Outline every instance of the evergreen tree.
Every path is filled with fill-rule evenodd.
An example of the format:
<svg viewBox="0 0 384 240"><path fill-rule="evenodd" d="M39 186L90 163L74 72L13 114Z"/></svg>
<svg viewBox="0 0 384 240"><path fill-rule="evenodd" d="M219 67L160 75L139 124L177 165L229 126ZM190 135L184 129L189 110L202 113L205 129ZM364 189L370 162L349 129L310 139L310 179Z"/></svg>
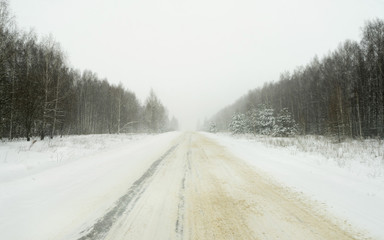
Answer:
<svg viewBox="0 0 384 240"><path fill-rule="evenodd" d="M259 130L258 120L259 116L258 110L255 108L253 108L246 113L246 114L247 132L255 134L258 134Z"/></svg>
<svg viewBox="0 0 384 240"><path fill-rule="evenodd" d="M276 123L273 130L273 136L277 136L286 137L291 136L297 134L298 130L297 125L291 114L287 108L283 108L279 113L277 117L276 118Z"/></svg>
<svg viewBox="0 0 384 240"><path fill-rule="evenodd" d="M273 132L274 127L275 123L274 111L273 108L267 107L267 106L262 104L261 106L260 104L257 110L257 116L256 123L258 130L258 134L267 135L271 135Z"/></svg>
<svg viewBox="0 0 384 240"><path fill-rule="evenodd" d="M247 125L246 116L243 114L238 113L234 115L233 114L232 121L229 126L230 131L234 134L241 134L246 132L247 130Z"/></svg>
<svg viewBox="0 0 384 240"><path fill-rule="evenodd" d="M215 122L210 122L209 131L209 132L214 133L218 132L217 131L217 126Z"/></svg>

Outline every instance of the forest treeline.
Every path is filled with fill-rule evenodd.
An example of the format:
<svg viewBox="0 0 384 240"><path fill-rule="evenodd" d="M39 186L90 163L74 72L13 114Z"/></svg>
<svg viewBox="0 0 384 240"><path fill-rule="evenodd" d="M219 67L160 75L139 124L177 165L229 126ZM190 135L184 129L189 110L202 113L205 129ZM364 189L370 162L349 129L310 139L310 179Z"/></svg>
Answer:
<svg viewBox="0 0 384 240"><path fill-rule="evenodd" d="M211 120L216 123L218 130L227 130L234 114L242 113L244 114L262 104L274 109L276 113L283 109L288 109L297 123L302 134L330 135L341 137L384 137L384 21L379 19L366 22L362 30L362 38L360 42L348 40L338 46L339 47L322 58L314 57L310 63L303 67L298 67L294 71L281 74L279 81L266 84L261 88L254 89L234 103L218 112Z"/></svg>
<svg viewBox="0 0 384 240"><path fill-rule="evenodd" d="M141 104L133 92L126 89L121 85L112 85L105 79L100 79L93 71L85 71L81 72L69 66L59 45L52 37L39 39L34 32L25 32L17 29L14 19L9 12L8 1L0 0L0 138L6 138L25 137L29 140L32 136L38 136L42 139L47 136L74 134L91 134L133 132L159 132L176 129L178 120L168 118L167 110L152 90L145 103Z"/></svg>

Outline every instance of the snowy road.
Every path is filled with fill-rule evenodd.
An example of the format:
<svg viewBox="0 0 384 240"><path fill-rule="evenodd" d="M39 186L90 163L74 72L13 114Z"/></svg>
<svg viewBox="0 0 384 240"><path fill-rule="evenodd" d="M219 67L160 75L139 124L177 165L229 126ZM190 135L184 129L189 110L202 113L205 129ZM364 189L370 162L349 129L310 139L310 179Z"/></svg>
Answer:
<svg viewBox="0 0 384 240"><path fill-rule="evenodd" d="M361 236L336 223L337 221L319 213L308 203L285 188L277 185L267 177L242 160L235 157L225 148L206 136L196 133L171 134L156 136L150 141L111 156L111 151L95 157L98 161L86 159L81 163L75 163L37 175L32 183L41 180L42 185L29 185L38 193L34 195L31 191L23 192L27 179L1 185L0 192L9 194L1 198L3 204L2 208L12 219L0 221L2 239L126 239L220 239L354 239ZM16 206L25 208L26 218L11 215L16 212ZM61 177L53 182L46 183L59 173ZM49 191L50 188L59 188L57 192ZM9 202L16 197L18 201Z"/></svg>
<svg viewBox="0 0 384 240"><path fill-rule="evenodd" d="M230 154L225 149L206 137L198 134L184 134L160 157L155 161L141 177L134 182L125 195L121 197L111 209L95 223L81 239L222 239L354 239L352 234L344 231L324 216L317 215L310 206L285 189L275 185L259 174L243 162Z"/></svg>

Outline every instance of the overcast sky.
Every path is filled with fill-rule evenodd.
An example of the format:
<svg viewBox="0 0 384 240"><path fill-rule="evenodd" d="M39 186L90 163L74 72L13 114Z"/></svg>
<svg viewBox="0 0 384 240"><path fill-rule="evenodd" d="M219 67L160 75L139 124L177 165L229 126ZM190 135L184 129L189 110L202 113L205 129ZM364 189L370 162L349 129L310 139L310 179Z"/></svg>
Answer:
<svg viewBox="0 0 384 240"><path fill-rule="evenodd" d="M16 21L19 27L26 30L32 28L41 36L52 34L66 52L70 65L81 70L88 69L116 84L120 82L127 88L136 93L143 103L152 87L171 114L178 118L182 128L194 128L197 121L209 117L251 90L262 85L266 82L277 81L282 71L292 71L295 67L307 64L316 54L320 57L337 48L338 44L347 39L360 40L360 30L365 21L378 17L384 19L384 0L278 0L272 1L262 0L109 0L10 0L11 11L16 15Z"/></svg>

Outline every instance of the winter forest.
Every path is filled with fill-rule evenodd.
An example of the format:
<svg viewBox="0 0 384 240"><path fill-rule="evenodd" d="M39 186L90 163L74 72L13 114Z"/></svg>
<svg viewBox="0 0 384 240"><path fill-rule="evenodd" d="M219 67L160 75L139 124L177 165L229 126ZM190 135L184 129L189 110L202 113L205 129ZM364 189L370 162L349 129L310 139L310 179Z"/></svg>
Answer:
<svg viewBox="0 0 384 240"><path fill-rule="evenodd" d="M206 124L213 131L225 131L229 129L234 133L246 132L269 135L286 136L297 133L304 134L325 135L337 137L339 140L345 137L361 138L374 137L384 137L384 20L377 19L366 22L361 31L361 42L347 40L336 49L320 59L316 55L308 65L298 67L292 72L286 72L281 74L279 81L266 84L261 88L254 89L231 105L226 107L220 111L212 118L210 127Z"/></svg>
<svg viewBox="0 0 384 240"><path fill-rule="evenodd" d="M13 17L9 11L8 1L0 0L0 138L6 138L10 139L24 137L28 140L33 136L39 136L42 140L46 136L52 137L56 135L116 133L125 132L161 132L176 129L178 124L175 118L169 119L167 110L152 90L145 103L141 104L133 92L129 91L123 85L113 86L105 79L98 78L97 74L88 70L82 72L69 66L61 48L52 36L40 38L32 31L26 32L18 30Z"/></svg>
<svg viewBox="0 0 384 240"><path fill-rule="evenodd" d="M13 16L8 9L8 0L0 0L0 138L39 137L43 139L47 136L52 138L56 135L113 133L130 132L162 132L178 129L178 123L175 118L169 119L167 109L152 90L145 102L141 103L134 93L121 84L113 85L90 70L80 71L70 66L58 42L51 36L40 38L32 31L26 32L18 29ZM265 84L263 87L252 90L233 104L222 109L204 124L204 128L213 132L230 130L234 133L251 133L278 136L288 136L298 134L309 134L335 136L340 140L345 137L361 138L374 137L384 137L384 21L380 19L367 21L361 29L361 38L359 42L348 40L340 44L337 49L320 58L315 56L311 62L292 71L282 73L278 81Z"/></svg>

